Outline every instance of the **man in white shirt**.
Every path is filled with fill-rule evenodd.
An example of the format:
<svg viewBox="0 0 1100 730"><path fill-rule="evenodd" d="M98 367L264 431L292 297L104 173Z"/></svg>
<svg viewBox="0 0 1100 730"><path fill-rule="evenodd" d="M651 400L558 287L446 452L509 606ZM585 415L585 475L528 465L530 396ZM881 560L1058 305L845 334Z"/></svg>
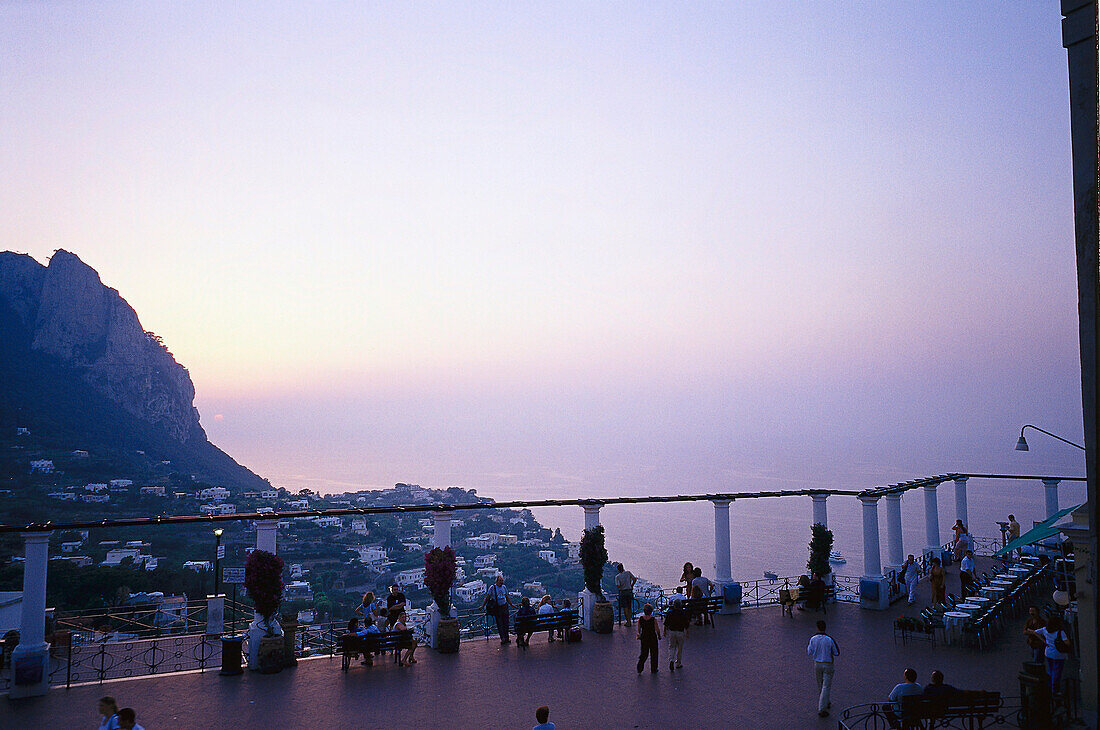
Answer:
<svg viewBox="0 0 1100 730"><path fill-rule="evenodd" d="M908 601L908 605L913 605L915 600L918 581L919 566L915 560L914 554L909 554L906 562L901 568L902 577L907 587Z"/></svg>
<svg viewBox="0 0 1100 730"><path fill-rule="evenodd" d="M900 727L901 723L900 719L902 706L901 697L923 695L923 687L916 680L918 675L915 669L909 668L904 670L903 676L905 681L896 685L889 694L889 700L894 703L891 707L885 708L885 714L892 728Z"/></svg>
<svg viewBox="0 0 1100 730"><path fill-rule="evenodd" d="M972 585L976 576L976 570L973 558L973 551L967 550L960 564L960 595L964 600L972 593Z"/></svg>
<svg viewBox="0 0 1100 730"><path fill-rule="evenodd" d="M815 677L819 692L819 698L818 713L821 718L829 716L831 686L834 674L834 658L839 655L840 651L838 646L834 639L826 633L826 621L818 620L817 625L818 633L811 637L807 649L807 653L814 661Z"/></svg>

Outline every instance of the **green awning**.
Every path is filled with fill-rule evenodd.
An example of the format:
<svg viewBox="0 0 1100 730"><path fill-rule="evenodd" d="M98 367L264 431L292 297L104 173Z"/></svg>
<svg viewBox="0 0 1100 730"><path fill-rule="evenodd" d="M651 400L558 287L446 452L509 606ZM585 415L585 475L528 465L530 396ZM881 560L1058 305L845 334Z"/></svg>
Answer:
<svg viewBox="0 0 1100 730"><path fill-rule="evenodd" d="M1008 543L1005 547L997 551L994 555L999 556L1006 554L1025 546L1031 545L1056 535L1060 531L1053 526L1069 513L1082 505L1077 505L1059 511L1024 534Z"/></svg>

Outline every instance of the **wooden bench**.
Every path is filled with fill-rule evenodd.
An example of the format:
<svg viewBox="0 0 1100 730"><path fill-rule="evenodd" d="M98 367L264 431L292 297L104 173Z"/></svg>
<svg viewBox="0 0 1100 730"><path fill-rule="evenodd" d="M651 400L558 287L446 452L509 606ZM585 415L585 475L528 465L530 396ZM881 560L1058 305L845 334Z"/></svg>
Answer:
<svg viewBox="0 0 1100 730"><path fill-rule="evenodd" d="M513 630L517 637L525 636L541 631L550 631L559 630L567 633L569 629L578 624L578 615L575 610L569 609L547 614L539 614L515 617Z"/></svg>
<svg viewBox="0 0 1100 730"><path fill-rule="evenodd" d="M985 721L998 713L1001 706L1001 696L999 692L974 691L957 691L938 697L928 697L920 695L901 697L900 727L907 729L912 728L927 728L945 726L956 720L962 720L965 727L981 727Z"/></svg>
<svg viewBox="0 0 1100 730"><path fill-rule="evenodd" d="M345 634L339 638L339 651L342 656L342 671L348 671L352 659L356 658L361 654L366 657L376 652L382 652L410 648L413 644L413 636L410 630L372 633L361 636L353 634ZM395 662L399 654L395 652Z"/></svg>
<svg viewBox="0 0 1100 730"><path fill-rule="evenodd" d="M713 595L705 597L688 599L683 600L682 605L688 612L691 617L704 614L710 616L718 612L723 607L724 601L722 595ZM715 627L715 623L711 617L710 622L713 629Z"/></svg>

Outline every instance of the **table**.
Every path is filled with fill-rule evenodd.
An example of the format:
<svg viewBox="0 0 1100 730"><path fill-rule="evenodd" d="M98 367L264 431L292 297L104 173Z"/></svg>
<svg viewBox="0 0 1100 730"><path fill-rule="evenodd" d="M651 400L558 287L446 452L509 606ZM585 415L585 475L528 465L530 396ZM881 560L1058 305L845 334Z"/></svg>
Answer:
<svg viewBox="0 0 1100 730"><path fill-rule="evenodd" d="M997 580L991 580L989 585L1000 587L1007 590L1009 588L1013 585L1011 581Z"/></svg>
<svg viewBox="0 0 1100 730"><path fill-rule="evenodd" d="M1007 581L1013 581L1019 578L1018 576L1011 573L1004 573L1002 574L997 574L995 577L1000 580Z"/></svg>
<svg viewBox="0 0 1100 730"><path fill-rule="evenodd" d="M945 629L945 638L948 644L953 644L960 633L963 625L970 617L967 613L956 611L948 611L943 614Z"/></svg>
<svg viewBox="0 0 1100 730"><path fill-rule="evenodd" d="M968 615L981 608L981 605L967 602L968 603L960 603L955 606L956 612L966 612Z"/></svg>
<svg viewBox="0 0 1100 730"><path fill-rule="evenodd" d="M1010 568L1008 572L1016 575L1021 577L1030 574L1031 570L1029 568L1020 566L1021 567L1014 567Z"/></svg>
<svg viewBox="0 0 1100 730"><path fill-rule="evenodd" d="M1004 592L1004 588L997 586L988 586L981 588L981 593L989 599L995 599L1000 597ZM976 597L970 596L967 600L971 600Z"/></svg>
<svg viewBox="0 0 1100 730"><path fill-rule="evenodd" d="M978 604L980 607L985 608L985 604L989 603L991 599L990 597L972 595L967 597L966 602L969 604Z"/></svg>

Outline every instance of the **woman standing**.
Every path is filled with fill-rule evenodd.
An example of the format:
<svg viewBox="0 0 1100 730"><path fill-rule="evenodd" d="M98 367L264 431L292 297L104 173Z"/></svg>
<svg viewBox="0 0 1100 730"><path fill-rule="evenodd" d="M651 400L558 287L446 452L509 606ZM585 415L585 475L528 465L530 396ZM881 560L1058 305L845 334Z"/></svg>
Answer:
<svg viewBox="0 0 1100 730"><path fill-rule="evenodd" d="M643 616L638 619L638 637L641 643L641 650L637 666L637 673L642 673L647 656L650 660L651 673L658 673L658 659L659 641L661 633L655 618L652 614L653 610L652 604L646 603L643 609Z"/></svg>
<svg viewBox="0 0 1100 730"><path fill-rule="evenodd" d="M691 583L694 577L694 565L690 562L686 562L683 567L683 570L680 582L684 584L684 590L685 596L690 597L691 593Z"/></svg>
<svg viewBox="0 0 1100 730"><path fill-rule="evenodd" d="M1070 652L1067 633L1063 630L1061 617L1057 614L1052 614L1048 620L1045 628L1031 629L1026 630L1028 634L1042 638L1045 643L1045 656L1051 683L1051 690L1054 695L1060 694L1060 680L1065 662Z"/></svg>
<svg viewBox="0 0 1100 730"><path fill-rule="evenodd" d="M960 545L963 535L967 534L967 529L960 519L957 519L955 524L951 528L954 533L953 551L954 559L957 561L961 559L962 553L966 548L965 543Z"/></svg>
<svg viewBox="0 0 1100 730"><path fill-rule="evenodd" d="M929 571L929 579L932 589L932 605L943 605L945 602L945 581L946 573L939 558L933 557L931 560L931 567Z"/></svg>

